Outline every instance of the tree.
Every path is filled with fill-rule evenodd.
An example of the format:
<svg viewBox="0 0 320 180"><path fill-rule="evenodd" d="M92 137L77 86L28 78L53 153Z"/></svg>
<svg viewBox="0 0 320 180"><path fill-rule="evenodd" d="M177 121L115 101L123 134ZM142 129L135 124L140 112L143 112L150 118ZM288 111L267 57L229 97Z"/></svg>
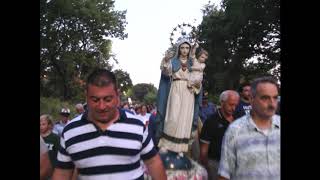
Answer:
<svg viewBox="0 0 320 180"><path fill-rule="evenodd" d="M243 1L235 0L224 0L223 5L226 9L227 16L234 25L237 20L237 28L233 27L236 31L234 32L235 36L234 40L236 40L233 46L239 57L245 59L242 74L246 71L250 71L254 69L256 73L250 75L271 74L270 70L274 68L279 68L280 58L280 0L260 1L251 1L247 0ZM249 62L252 57L256 58L256 62ZM279 78L279 74L275 73L274 75Z"/></svg>
<svg viewBox="0 0 320 180"><path fill-rule="evenodd" d="M113 71L114 72L117 79L118 85L118 89L119 87L121 93L120 99L121 97L121 101L126 101L130 94L128 93L131 88L133 87L132 82L132 81L129 74L121 69L118 69Z"/></svg>
<svg viewBox="0 0 320 180"><path fill-rule="evenodd" d="M41 95L58 97L64 100L68 100L77 95L77 90L83 86L83 80L94 67L101 67L111 69L109 60L113 55L110 53L111 49L111 42L108 38L113 37L123 39L128 36L124 32L126 23L125 18L126 11L114 11L114 0L53 0L49 1L45 0L40 0L40 91Z"/></svg>
<svg viewBox="0 0 320 180"><path fill-rule="evenodd" d="M207 4L203 10L203 20L199 27L199 38L202 47L208 50L209 54L209 59L207 62L207 68L205 69L204 86L209 92L218 93L226 89L236 89L239 85L240 81L249 77L254 77L273 73L276 77L280 77L278 73L280 58L280 12L279 14L280 4L279 0L262 1L238 0L222 0L222 8L218 9L214 4Z"/></svg>
<svg viewBox="0 0 320 180"><path fill-rule="evenodd" d="M129 74L125 71L124 71L121 69L116 69L118 70L114 70L115 75L117 79L118 85L121 91L122 92L126 92L133 86L132 81Z"/></svg>
<svg viewBox="0 0 320 180"><path fill-rule="evenodd" d="M215 5L208 4L203 11L203 15L204 14L202 23L199 25L198 30L200 45L209 52L209 58L206 62L207 65L205 71L203 84L205 89L206 89L210 92L219 92L220 90L225 88L225 76L227 68L225 64L225 59L229 57L230 53L228 50L228 44L226 43L226 39L229 39L229 35L225 25L226 20L225 13L222 9L218 9Z"/></svg>
<svg viewBox="0 0 320 180"><path fill-rule="evenodd" d="M151 92L150 90L144 98L144 102L147 104L154 104L156 101L157 95L156 91L152 90Z"/></svg>
<svg viewBox="0 0 320 180"><path fill-rule="evenodd" d="M153 84L140 83L135 85L134 85L132 89L132 93L133 95L132 99L135 100L145 103L153 103L155 101L156 97L157 90L154 86ZM150 101L154 100L153 101L153 102Z"/></svg>

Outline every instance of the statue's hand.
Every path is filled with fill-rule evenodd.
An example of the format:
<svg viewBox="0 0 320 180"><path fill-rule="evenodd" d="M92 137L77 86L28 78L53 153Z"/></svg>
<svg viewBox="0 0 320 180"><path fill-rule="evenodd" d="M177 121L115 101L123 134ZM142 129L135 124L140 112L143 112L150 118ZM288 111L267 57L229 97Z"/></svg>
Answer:
<svg viewBox="0 0 320 180"><path fill-rule="evenodd" d="M167 63L168 62L170 58L166 57L164 57L164 61Z"/></svg>
<svg viewBox="0 0 320 180"><path fill-rule="evenodd" d="M199 46L198 42L196 40L195 44L195 48L198 48Z"/></svg>
<svg viewBox="0 0 320 180"><path fill-rule="evenodd" d="M174 56L174 52L170 51L168 51L165 53L165 57L163 58L165 58L165 62L167 62Z"/></svg>
<svg viewBox="0 0 320 180"><path fill-rule="evenodd" d="M195 87L199 89L201 85L201 82L197 82L196 84L195 82Z"/></svg>

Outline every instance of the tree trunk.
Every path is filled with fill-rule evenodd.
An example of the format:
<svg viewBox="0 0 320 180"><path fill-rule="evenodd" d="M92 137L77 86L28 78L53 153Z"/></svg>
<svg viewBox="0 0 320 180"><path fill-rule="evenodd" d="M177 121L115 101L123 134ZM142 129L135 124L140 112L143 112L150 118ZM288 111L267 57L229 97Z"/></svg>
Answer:
<svg viewBox="0 0 320 180"><path fill-rule="evenodd" d="M239 86L240 80L240 74L242 65L241 62L242 62L240 57L239 55L235 55L232 60L228 75L230 79L228 86L229 90L230 89L236 90Z"/></svg>

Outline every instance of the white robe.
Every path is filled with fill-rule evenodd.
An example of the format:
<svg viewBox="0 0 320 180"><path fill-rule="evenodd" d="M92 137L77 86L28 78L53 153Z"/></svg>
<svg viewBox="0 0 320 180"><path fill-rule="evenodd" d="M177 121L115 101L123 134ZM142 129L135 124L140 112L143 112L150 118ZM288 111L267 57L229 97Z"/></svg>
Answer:
<svg viewBox="0 0 320 180"><path fill-rule="evenodd" d="M192 124L193 121L194 105L195 98L193 93L188 90L187 86L189 74L190 72L186 69L184 72L181 67L178 71L172 74L172 79L180 78L186 80L180 80L172 81L170 91L168 97L165 120L164 125L164 133L172 137L179 138L183 138L190 139ZM159 146L172 151L177 152L188 152L188 143L176 143L168 140L162 137L159 142Z"/></svg>

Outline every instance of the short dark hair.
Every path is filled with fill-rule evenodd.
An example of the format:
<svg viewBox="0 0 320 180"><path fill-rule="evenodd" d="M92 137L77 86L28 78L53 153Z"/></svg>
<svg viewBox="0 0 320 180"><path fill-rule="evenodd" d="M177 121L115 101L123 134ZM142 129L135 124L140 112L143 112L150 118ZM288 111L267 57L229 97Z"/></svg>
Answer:
<svg viewBox="0 0 320 180"><path fill-rule="evenodd" d="M254 98L256 95L256 91L258 84L263 83L269 83L274 84L277 88L278 90L279 88L279 86L275 78L274 78L270 76L266 76L262 77L254 79L254 80L251 84L251 93Z"/></svg>
<svg viewBox="0 0 320 180"><path fill-rule="evenodd" d="M89 84L94 85L100 87L108 86L111 84L113 84L116 91L117 91L117 81L114 73L106 69L105 69L100 68L96 69L88 76L86 84L86 88L88 91L88 88Z"/></svg>
<svg viewBox="0 0 320 180"><path fill-rule="evenodd" d="M241 86L238 88L238 93L242 93L244 87L249 86L251 86L250 82L245 82L239 85Z"/></svg>

